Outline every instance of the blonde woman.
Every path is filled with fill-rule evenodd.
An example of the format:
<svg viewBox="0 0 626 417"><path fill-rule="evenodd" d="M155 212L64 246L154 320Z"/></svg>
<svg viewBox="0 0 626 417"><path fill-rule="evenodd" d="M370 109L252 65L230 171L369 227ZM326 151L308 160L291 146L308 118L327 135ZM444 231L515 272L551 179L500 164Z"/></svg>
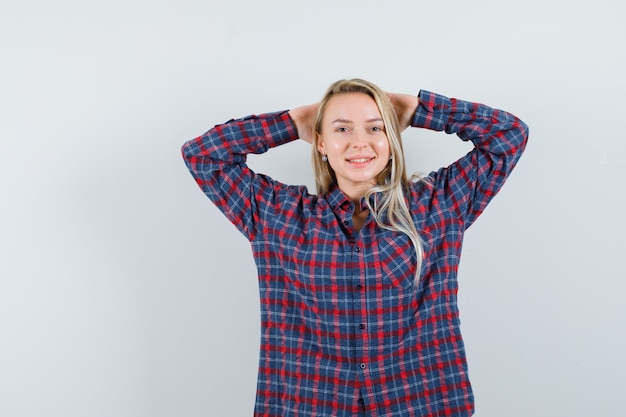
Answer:
<svg viewBox="0 0 626 417"><path fill-rule="evenodd" d="M417 96L386 93L368 81L356 79L334 82L320 102L286 111L251 116L221 124L182 146L184 160L201 189L250 241L257 267L261 300L261 347L254 415L270 417L305 416L471 416L474 408L457 308L457 273L464 233L503 184L523 152L529 132L525 124L512 114L482 105L423 91ZM475 146L467 155L421 180L407 178L400 132L409 126L453 133ZM312 144L317 193L311 195L305 187L286 185L251 171L246 164L246 154L259 153L299 138Z"/></svg>

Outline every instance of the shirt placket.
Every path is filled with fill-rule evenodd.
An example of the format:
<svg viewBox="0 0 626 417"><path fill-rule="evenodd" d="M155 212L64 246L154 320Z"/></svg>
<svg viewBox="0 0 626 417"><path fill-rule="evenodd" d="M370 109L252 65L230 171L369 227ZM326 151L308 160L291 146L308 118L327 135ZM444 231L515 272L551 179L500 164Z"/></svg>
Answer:
<svg viewBox="0 0 626 417"><path fill-rule="evenodd" d="M366 254L364 246L360 238L359 238L352 243L351 250L351 264L353 265L352 282L353 293L352 312L351 317L353 318L352 327L354 335L355 345L355 356L354 361L358 366L358 370L362 375L366 373L369 365L367 350L367 314L363 307L366 303L367 291L363 259ZM362 382L364 377L360 377Z"/></svg>
<svg viewBox="0 0 626 417"><path fill-rule="evenodd" d="M354 343L354 354L352 362L356 373L356 396L354 400L357 407L366 407L366 387L371 385L371 376L370 369L371 363L369 351L367 297L368 289L366 280L367 272L366 268L368 258L373 255L368 248L370 221L366 221L360 232L355 231L352 219L354 208L351 203L347 208L343 222L347 227L349 234L349 249L350 255L349 260L351 277L350 278L352 295L351 327Z"/></svg>

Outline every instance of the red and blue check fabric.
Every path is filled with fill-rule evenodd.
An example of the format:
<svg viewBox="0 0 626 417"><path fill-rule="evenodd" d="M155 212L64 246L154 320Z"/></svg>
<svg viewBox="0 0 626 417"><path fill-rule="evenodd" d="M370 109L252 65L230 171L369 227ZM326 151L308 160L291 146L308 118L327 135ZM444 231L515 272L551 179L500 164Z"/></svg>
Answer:
<svg viewBox="0 0 626 417"><path fill-rule="evenodd" d="M420 101L411 126L445 132L473 142L475 149L449 166L431 173L428 182L412 182L407 195L413 219L424 243L424 261L418 282L415 278L416 253L407 235L382 229L370 216L359 232L352 225L353 204L336 186L324 195L310 195L305 187L286 185L251 170L246 164L246 154L262 154L271 148L298 139L297 130L287 112L268 113L227 122L186 143L182 150L187 166L202 190L250 242L258 271L261 313L261 336L255 416L273 417L302 416L472 416L474 407L457 307L457 275L464 233L503 184L524 150L528 133L526 125L512 114L482 105L421 91Z"/></svg>

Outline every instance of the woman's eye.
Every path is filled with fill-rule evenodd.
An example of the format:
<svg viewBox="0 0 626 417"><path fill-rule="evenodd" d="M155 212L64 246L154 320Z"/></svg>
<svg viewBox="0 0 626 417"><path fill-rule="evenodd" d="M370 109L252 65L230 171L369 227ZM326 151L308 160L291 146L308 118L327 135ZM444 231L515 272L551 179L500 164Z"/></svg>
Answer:
<svg viewBox="0 0 626 417"><path fill-rule="evenodd" d="M374 126L370 129L375 132L379 132L383 131L383 128L379 126Z"/></svg>
<svg viewBox="0 0 626 417"><path fill-rule="evenodd" d="M338 132L346 132L349 130L345 127L339 127L335 130Z"/></svg>

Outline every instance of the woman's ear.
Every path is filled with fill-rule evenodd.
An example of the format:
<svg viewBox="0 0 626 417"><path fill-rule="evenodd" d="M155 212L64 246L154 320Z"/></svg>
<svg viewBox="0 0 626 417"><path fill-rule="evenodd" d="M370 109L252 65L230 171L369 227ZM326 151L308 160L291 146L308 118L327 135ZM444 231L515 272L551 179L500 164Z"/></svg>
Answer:
<svg viewBox="0 0 626 417"><path fill-rule="evenodd" d="M325 154L325 147L323 139L321 134L315 132L317 147L318 151L322 154Z"/></svg>

